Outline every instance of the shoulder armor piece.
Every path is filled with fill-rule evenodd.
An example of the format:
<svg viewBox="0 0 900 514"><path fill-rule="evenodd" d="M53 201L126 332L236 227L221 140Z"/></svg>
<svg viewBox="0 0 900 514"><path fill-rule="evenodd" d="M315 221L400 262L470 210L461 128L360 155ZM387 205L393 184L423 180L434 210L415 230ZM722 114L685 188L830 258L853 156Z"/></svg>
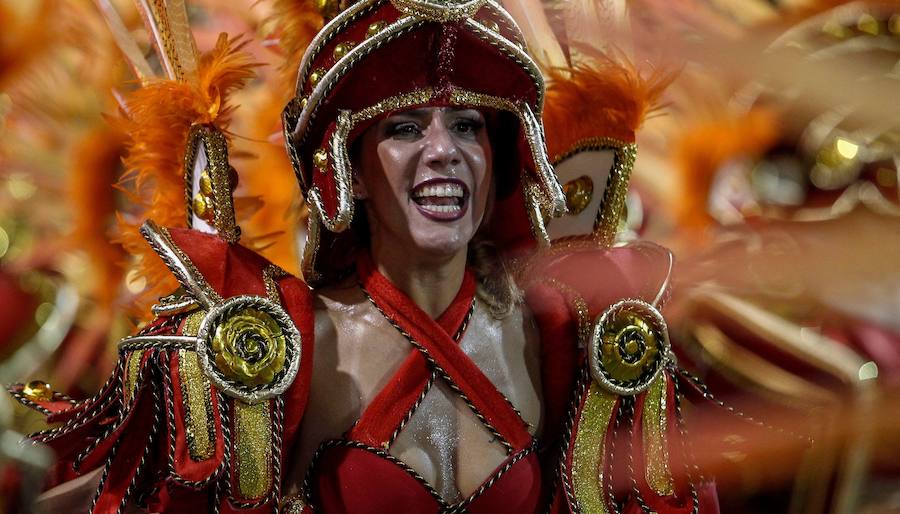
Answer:
<svg viewBox="0 0 900 514"><path fill-rule="evenodd" d="M667 514L718 513L712 485L696 483L682 432L678 367L670 348L667 326L660 310L668 295L673 259L669 250L646 242L607 249L592 240L570 240L558 243L528 263L529 269L538 269L542 272L529 274L535 278L526 285L532 295L554 292L560 299L552 309L568 308L567 318L576 324L582 352L575 396L567 417L560 460L560 495L573 513L606 514L617 512L655 512Z"/></svg>
<svg viewBox="0 0 900 514"><path fill-rule="evenodd" d="M220 510L251 509L255 512L276 512L281 501L282 452L291 445L307 399L311 368L302 365L312 352L313 315L311 297L305 284L248 250L211 235L185 229L163 229L148 221L141 231L182 285L183 293L161 299L155 309L160 317L136 335L119 342L119 362L107 385L91 400L73 404L54 393L40 406L65 425L31 437L56 449L61 459L77 472L103 467L102 479L90 512L118 512L129 500L157 512L196 506L197 511ZM37 389L19 386L13 394L27 400Z"/></svg>

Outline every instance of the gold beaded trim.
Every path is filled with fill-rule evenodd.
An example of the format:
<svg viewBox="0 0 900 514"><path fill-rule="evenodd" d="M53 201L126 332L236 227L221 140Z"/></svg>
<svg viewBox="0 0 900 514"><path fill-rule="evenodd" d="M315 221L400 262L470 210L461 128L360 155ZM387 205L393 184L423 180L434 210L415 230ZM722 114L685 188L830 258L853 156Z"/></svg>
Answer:
<svg viewBox="0 0 900 514"><path fill-rule="evenodd" d="M281 305L280 295L279 294L276 281L280 278L291 275L286 271L277 265L269 263L263 270L263 279L266 291L267 298L272 302L276 304Z"/></svg>
<svg viewBox="0 0 900 514"><path fill-rule="evenodd" d="M545 211L542 207L540 189L527 174L522 174L521 178L523 195L525 200L526 210L530 223L532 235L540 248L544 248L548 247L550 243L545 222Z"/></svg>

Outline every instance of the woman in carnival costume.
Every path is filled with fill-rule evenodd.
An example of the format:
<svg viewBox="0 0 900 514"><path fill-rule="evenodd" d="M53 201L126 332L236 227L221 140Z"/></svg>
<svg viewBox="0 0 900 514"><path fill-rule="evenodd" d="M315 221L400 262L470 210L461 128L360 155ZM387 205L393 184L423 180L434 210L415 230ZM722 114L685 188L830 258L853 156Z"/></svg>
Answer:
<svg viewBox="0 0 900 514"><path fill-rule="evenodd" d="M108 384L90 400L74 404L62 395L14 388L15 396L63 425L32 437L55 448L60 458L60 481L91 473L97 484L90 512L120 512L132 505L153 512L269 512L370 513L395 511L497 513L718 512L715 489L691 467L679 406L691 387L673 360L661 307L666 298L671 258L666 250L648 244L614 249L596 233L551 244L544 223L566 210L566 198L547 157L541 119L545 84L514 21L498 4L484 0L440 3L406 0L362 0L337 15L314 39L300 65L296 94L283 113L286 145L310 210L308 240L303 258L304 283L236 243L239 234L230 205L230 173L221 135L201 125L192 131L187 162L206 151L206 159L186 177L190 189L208 195L211 214L200 225L196 201L188 208L196 230L145 223L140 231L182 286L154 306L155 320L119 344L120 361ZM598 226L615 222L622 198L605 198Z"/></svg>

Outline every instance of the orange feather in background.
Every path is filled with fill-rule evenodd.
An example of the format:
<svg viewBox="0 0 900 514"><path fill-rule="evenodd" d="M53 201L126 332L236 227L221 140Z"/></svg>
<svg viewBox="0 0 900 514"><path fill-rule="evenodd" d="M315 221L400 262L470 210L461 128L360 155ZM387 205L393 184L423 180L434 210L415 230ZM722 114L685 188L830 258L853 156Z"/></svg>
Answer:
<svg viewBox="0 0 900 514"><path fill-rule="evenodd" d="M77 143L72 154L71 165L67 174L68 196L73 216L73 229L69 237L70 247L85 251L94 278L90 283L95 290L89 292L101 309L111 309L118 296L126 257L121 247L112 243L109 237L116 209L116 202L113 186L119 174L126 138L122 132L106 124L98 124Z"/></svg>
<svg viewBox="0 0 900 514"><path fill-rule="evenodd" d="M210 123L226 132L233 107L228 105L229 95L246 84L254 75L256 65L242 49L244 43L222 34L213 50L203 55L200 64L197 85L169 80L152 81L126 97L124 116L113 120L114 124L129 136L124 164L127 170L118 184L138 211L119 215L117 241L132 255L137 256L136 269L147 285L134 302L132 313L146 317L149 305L162 295L169 294L179 285L143 239L138 230L145 219L152 219L162 226L184 226L187 214L185 202L183 164L188 134L193 124Z"/></svg>
<svg viewBox="0 0 900 514"><path fill-rule="evenodd" d="M295 75L301 59L308 45L324 24L323 17L313 1L281 0L272 0L272 12L267 22L274 24L275 28L273 36L277 43L277 46L284 58L281 68L290 78Z"/></svg>
<svg viewBox="0 0 900 514"><path fill-rule="evenodd" d="M714 178L727 161L738 158L758 158L774 145L781 132L778 116L773 110L756 108L741 116L723 114L717 119L699 122L685 129L682 136L673 143L673 158L677 175L676 183L678 192L674 197L676 213L680 227L700 232L714 223L708 207L710 191Z"/></svg>
<svg viewBox="0 0 900 514"><path fill-rule="evenodd" d="M588 138L605 136L628 142L635 142L635 133L647 115L657 109L660 96L674 78L674 73L656 69L645 77L624 55L608 55L598 52L591 52L589 63L578 63L571 68L550 70L543 118L546 130L549 155L554 159L565 153L578 142ZM582 108L571 109L576 105Z"/></svg>

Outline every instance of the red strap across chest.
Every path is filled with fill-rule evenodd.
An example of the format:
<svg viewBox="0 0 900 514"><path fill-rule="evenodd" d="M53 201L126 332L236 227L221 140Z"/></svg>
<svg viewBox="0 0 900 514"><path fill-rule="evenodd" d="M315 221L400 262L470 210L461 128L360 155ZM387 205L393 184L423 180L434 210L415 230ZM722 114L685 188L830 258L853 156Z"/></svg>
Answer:
<svg viewBox="0 0 900 514"><path fill-rule="evenodd" d="M419 350L410 354L382 391L373 400L349 435L351 439L375 446L382 446L391 439L393 433L420 396L430 376L429 359L437 369L465 398L473 409L516 451L526 448L532 442L526 424L512 406L478 367L459 347L453 337L464 321L474 299L476 285L473 275L467 271L459 293L445 312L436 320L432 319L376 269L370 258L366 256L359 259L357 269L362 286L377 307L410 341Z"/></svg>

